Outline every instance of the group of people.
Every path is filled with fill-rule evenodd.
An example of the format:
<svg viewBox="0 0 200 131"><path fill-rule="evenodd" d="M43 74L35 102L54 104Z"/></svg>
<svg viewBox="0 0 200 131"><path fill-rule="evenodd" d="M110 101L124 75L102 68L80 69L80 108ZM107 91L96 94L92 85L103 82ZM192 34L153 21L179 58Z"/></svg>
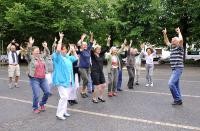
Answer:
<svg viewBox="0 0 200 131"><path fill-rule="evenodd" d="M67 111L68 102L70 105L77 104L77 94L80 84L80 80L82 80L82 87L80 91L81 97L84 98L88 97L88 89L92 94L92 102L94 103L105 102L104 96L104 92L106 85L105 75L103 71L104 61L104 57L107 61L108 85L108 97L116 96L118 91L122 91L122 71L123 63L122 61L125 57L125 64L127 68L129 79L127 85L128 89L133 89L135 85L139 85L139 81L141 62L141 58L145 57L146 65L145 63L146 71L146 87L153 87L153 79L152 79L154 67L153 59L157 52L151 46L145 49L145 45L143 43L139 52L137 48L132 48L132 41L128 44L126 40L123 43L119 49L114 46L110 47L111 36L108 37L106 46L103 50L94 38L93 33L90 33L90 40L87 44L85 40L86 34L83 34L77 44L63 44L64 33L59 32L59 42L56 38L52 47L52 55L45 40L42 44L44 51L40 51L39 47L33 45L35 40L30 36L26 49L20 47L20 51L15 48L20 46L13 40L7 47L9 63L8 68L9 84L9 88L19 87L18 82L20 74L20 70L18 58L18 55L23 51L26 57L28 64L28 75L33 94L33 113L39 113L46 110L45 105L47 102L48 98L52 93L52 87L57 87L60 98L57 109L56 115L59 120L64 120L71 115ZM174 100L173 105L182 105L182 99L179 85L179 81L183 68L183 39L179 28L177 28L178 37L174 37L170 43L167 37L167 31L163 29L164 40L167 45L171 46L171 58L172 74L168 84ZM40 102L39 98L41 89L44 93ZM12 80L14 76L16 76L14 85L13 87ZM125 55L121 55L123 51L125 51Z"/></svg>

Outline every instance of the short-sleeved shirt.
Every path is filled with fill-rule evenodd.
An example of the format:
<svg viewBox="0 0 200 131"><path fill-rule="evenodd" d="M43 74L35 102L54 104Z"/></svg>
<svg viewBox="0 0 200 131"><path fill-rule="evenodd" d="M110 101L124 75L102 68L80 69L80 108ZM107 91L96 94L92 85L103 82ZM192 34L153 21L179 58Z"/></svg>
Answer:
<svg viewBox="0 0 200 131"><path fill-rule="evenodd" d="M12 51L10 51L6 54L8 54L8 63L11 64L18 64L18 56L20 52L19 50L18 50L14 52L15 62L13 60L12 55Z"/></svg>
<svg viewBox="0 0 200 131"><path fill-rule="evenodd" d="M183 47L179 46L173 47L171 45L170 63L172 68L183 68L184 67L183 60L184 51Z"/></svg>

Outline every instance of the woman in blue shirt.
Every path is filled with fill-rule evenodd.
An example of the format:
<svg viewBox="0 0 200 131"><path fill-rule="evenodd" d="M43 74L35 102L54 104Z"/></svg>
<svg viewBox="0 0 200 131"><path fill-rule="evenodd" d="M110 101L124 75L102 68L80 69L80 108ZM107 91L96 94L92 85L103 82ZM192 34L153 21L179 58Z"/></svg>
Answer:
<svg viewBox="0 0 200 131"><path fill-rule="evenodd" d="M74 88L74 80L73 69L73 65L71 64L77 60L77 56L76 52L74 48L70 48L69 52L67 54L67 48L66 46L62 44L62 42L64 35L63 33L59 33L60 39L58 43L57 48L55 53L53 53L53 62L54 66L53 77L53 85L58 88L58 93L59 91L60 98L57 109L57 113L56 114L57 118L61 120L65 120L66 118L67 117L71 115L67 113L67 105L69 96L71 91L70 88ZM71 53L72 55L70 56L69 54Z"/></svg>

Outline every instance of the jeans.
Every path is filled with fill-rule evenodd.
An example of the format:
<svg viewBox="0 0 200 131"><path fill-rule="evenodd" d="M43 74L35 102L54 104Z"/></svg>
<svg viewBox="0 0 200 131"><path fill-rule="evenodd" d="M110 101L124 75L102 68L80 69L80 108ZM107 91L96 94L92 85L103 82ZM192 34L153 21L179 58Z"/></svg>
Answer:
<svg viewBox="0 0 200 131"><path fill-rule="evenodd" d="M146 66L146 80L147 84L152 84L153 82L152 78L153 74L154 65L148 64L144 65Z"/></svg>
<svg viewBox="0 0 200 131"><path fill-rule="evenodd" d="M30 77L30 84L32 88L33 96L33 106L32 106L34 110L38 109L38 104L41 106L45 104L46 104L46 103L48 99L49 93L48 84L45 78L38 78ZM44 94L41 101L40 102L39 104L40 90L40 89L42 90Z"/></svg>
<svg viewBox="0 0 200 131"><path fill-rule="evenodd" d="M122 81L122 69L119 69L118 72L118 76L117 85L117 89L121 89Z"/></svg>
<svg viewBox="0 0 200 131"><path fill-rule="evenodd" d="M178 101L182 100L181 95L179 84L179 80L181 76L183 69L184 68L174 68L173 70L172 68L172 73L168 83L172 96L174 100L174 101Z"/></svg>

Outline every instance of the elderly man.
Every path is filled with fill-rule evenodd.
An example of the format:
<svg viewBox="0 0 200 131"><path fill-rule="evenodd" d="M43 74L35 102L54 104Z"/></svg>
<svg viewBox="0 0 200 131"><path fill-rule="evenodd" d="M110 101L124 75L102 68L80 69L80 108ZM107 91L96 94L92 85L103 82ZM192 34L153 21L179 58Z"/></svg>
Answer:
<svg viewBox="0 0 200 131"><path fill-rule="evenodd" d="M16 43L15 40L11 40L13 41L7 46L8 63L9 64L8 67L8 73L9 81L9 85L8 85L11 90L14 87L19 87L18 84L18 82L20 74L20 67L18 63L19 62L18 60L18 56L23 49L24 48L20 47L21 50L16 50L16 47L20 45ZM13 87L12 80L15 75L15 83Z"/></svg>
<svg viewBox="0 0 200 131"><path fill-rule="evenodd" d="M184 51L183 44L183 38L181 32L179 28L176 28L176 31L178 35L178 37L173 37L170 44L168 37L167 36L167 29L163 30L164 38L164 40L165 44L171 47L170 62L172 70L172 73L168 83L171 93L173 97L174 101L172 104L173 105L182 105L182 101L180 89L179 85L179 81L184 67L183 60Z"/></svg>

